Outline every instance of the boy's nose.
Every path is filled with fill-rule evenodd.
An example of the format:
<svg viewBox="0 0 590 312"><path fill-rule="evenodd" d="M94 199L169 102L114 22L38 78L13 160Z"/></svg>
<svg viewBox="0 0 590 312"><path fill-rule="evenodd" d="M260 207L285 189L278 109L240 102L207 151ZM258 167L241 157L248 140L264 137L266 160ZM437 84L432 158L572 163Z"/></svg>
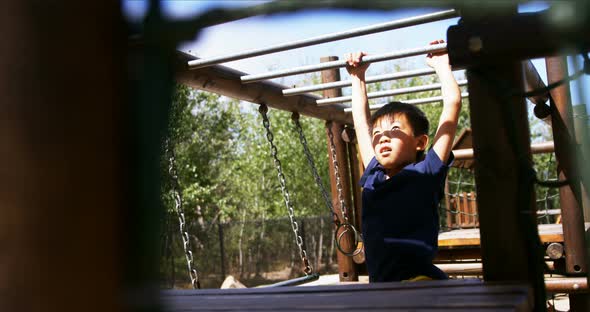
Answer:
<svg viewBox="0 0 590 312"><path fill-rule="evenodd" d="M379 139L379 143L383 143L388 142L391 140L390 136L385 132L383 133L382 134Z"/></svg>

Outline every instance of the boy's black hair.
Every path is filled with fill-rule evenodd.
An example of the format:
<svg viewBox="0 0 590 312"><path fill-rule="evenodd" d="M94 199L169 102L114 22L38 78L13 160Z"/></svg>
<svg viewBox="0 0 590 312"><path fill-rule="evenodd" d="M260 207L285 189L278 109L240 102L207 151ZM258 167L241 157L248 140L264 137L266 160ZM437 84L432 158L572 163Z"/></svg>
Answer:
<svg viewBox="0 0 590 312"><path fill-rule="evenodd" d="M372 114L369 122L370 128L370 134L376 122L383 118L392 117L397 114L403 114L406 118L412 127L414 136L424 135L422 134L428 135L429 129L429 122L424 112L414 105L395 101L393 101L382 107ZM418 151L416 159L417 161L422 159L424 151Z"/></svg>

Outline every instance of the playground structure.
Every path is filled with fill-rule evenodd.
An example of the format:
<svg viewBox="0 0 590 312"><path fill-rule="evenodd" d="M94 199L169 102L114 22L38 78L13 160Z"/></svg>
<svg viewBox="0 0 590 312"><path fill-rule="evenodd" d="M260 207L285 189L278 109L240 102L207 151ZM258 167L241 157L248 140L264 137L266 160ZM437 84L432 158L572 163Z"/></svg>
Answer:
<svg viewBox="0 0 590 312"><path fill-rule="evenodd" d="M178 77L179 81L195 88L213 92L251 102L263 104L285 110L298 112L322 119L336 121L329 125L331 131L344 134L351 124L350 115L342 116L342 112L349 113L351 109L340 104L351 100L349 96L342 96L338 89L351 84L346 81L340 81L337 69L345 66L345 61L339 61L337 57L325 57L320 64L275 71L261 74L244 74L219 65L222 62L291 49L295 45L285 44L248 52L208 59L193 59L183 54L180 63L188 64L185 71L181 70ZM523 243L528 240L527 235L539 235L541 243L552 250L567 245L567 251L551 258L565 263L562 272L575 276L586 273L584 242L585 230L581 208L576 205L573 197L562 191L561 198L563 225L548 225L541 225L537 231L536 222L533 229L528 229L528 234L522 237ZM573 124L559 120L572 118L568 116L569 92L566 86L553 89L550 95L531 62L526 60L520 69L516 68L511 70L522 70L527 92L531 93L528 99L536 105L545 107L550 100L553 109L563 113L562 115L550 114L554 125L565 125L566 127L553 126L554 135L560 150L556 151L557 157L560 164L567 158L573 157L567 150L569 131L573 131ZM496 274L486 274L486 266L505 265L511 261L505 258L493 264L483 256L479 246L483 244L497 246L498 250L506 248L498 246L497 239L485 239L484 232L485 224L481 226L482 239L478 230L465 230L461 229L442 234L439 239L440 249L438 261L448 261L470 259L483 259L485 280L511 280L514 275L523 275L522 272L500 272L498 267ZM362 171L349 130L344 136L348 141L340 138L338 153L334 156L344 165L345 189L351 190L346 195L346 205L360 214L360 188L350 181L357 181ZM477 212L475 194L470 192L469 197L462 200L447 199L447 207L453 205L460 210L458 224L462 227L476 228L480 224L476 217ZM264 80L309 72L322 71L322 84L295 88L285 88ZM447 43L423 47L367 57L363 60L370 63L448 50ZM358 280L359 267L353 260L339 253L338 258L341 282ZM547 58L548 78L550 83L566 79L563 59L557 57ZM419 69L412 71L366 78L368 83L433 74L430 69ZM448 18L456 16L456 12L452 10L412 18L411 23L400 21L389 23L401 27L429 22L435 18ZM432 85L378 92L368 94L368 99L438 89L441 85ZM580 278L560 280L560 287L548 286L549 291L579 291L581 285L587 289L587 283L580 283ZM478 97L463 91L462 97L469 97L472 114L481 101L488 102L487 107L500 104L490 100L490 95ZM530 146L534 152L554 152L553 141ZM518 220L513 229L514 233L502 233L507 238L522 231L528 222L535 221L536 217L528 221ZM336 194L335 171L331 165L333 204L335 208L341 206ZM364 28L362 32L353 30L347 32L350 36L365 34L370 30L383 31L381 25ZM440 97L405 101L416 105L441 101ZM521 124L512 126L514 131L527 133L526 122L520 117ZM469 90L478 90L482 81L475 84L465 81L458 81L460 86L469 85ZM473 151L460 150L457 159L463 160L473 156ZM323 36L321 42L342 39L341 33ZM312 39L297 42L297 47L315 44L319 40ZM534 239L528 243L529 252L542 247ZM516 79L513 73L503 78L516 83L522 83L523 77ZM324 97L320 98L304 92L324 90ZM451 61L455 67L463 65L453 59L453 51L449 50ZM299 96L294 103L290 98L280 98L279 91L285 96ZM351 237L343 244L348 244L345 248L354 249ZM537 274L541 274L542 280L543 265L537 263ZM506 197L503 193L501 197L496 197L494 206L503 205L496 199ZM497 141L498 145L514 144L515 142ZM480 76L467 74L471 79L482 80ZM484 84L498 78L484 77ZM495 184L495 190L488 194L502 194ZM498 96L498 100L515 100L508 97ZM539 288L542 283L537 275L535 283ZM453 44L451 35L453 31L449 30L449 45ZM456 25L455 30L470 32ZM561 180L570 175L560 172ZM527 138L518 144L529 145ZM498 230L488 229L489 233L498 234ZM536 297L545 291L536 289ZM523 107L524 99L515 104ZM521 200L521 204L526 202L514 195L513 199ZM513 269L522 271L522 267L514 266ZM372 105L371 109L378 109L380 105ZM486 194L487 190L479 189L480 193ZM307 111L311 104L313 112ZM360 228L360 222L354 226ZM514 155L507 158L515 157L523 155ZM574 299L573 308L577 307ZM462 52L454 52L462 56ZM448 220L452 223L450 214ZM521 57L526 56L525 51ZM386 30L396 29L391 27Z"/></svg>
<svg viewBox="0 0 590 312"><path fill-rule="evenodd" d="M160 140L173 79L187 80L218 93L253 102L327 120L339 131L351 120L339 106L316 107L316 96L283 97L281 85L263 81L242 86L239 73L218 65L190 71L185 66L174 74L171 57L178 42L193 36L201 27L261 13L247 10L234 14L219 13L213 22L210 15L200 16L191 23L166 22L158 9L158 1L153 1L144 31L145 45L140 51L132 50L128 59L125 32L117 4L85 3L83 9L78 2L67 1L51 6L40 6L31 0L10 2L0 13L4 22L12 23L3 32L13 44L4 46L2 83L1 102L17 105L2 105L5 150L4 191L6 225L1 228L4 250L2 310L88 311L151 310L158 306L159 290L152 286L157 266L154 244L157 240L158 216L158 160ZM287 288L279 290L249 290L208 297L218 304L238 299L233 308L300 310L320 310L324 308L397 309L543 310L545 297L538 249L528 241L537 237L530 189L533 184L522 160L530 157L523 96L506 97L491 81L501 81L512 90L522 90L521 60L557 54L561 47L573 44L584 52L590 48L588 10L574 10L584 17L566 29L547 28L542 14L516 15L513 7L503 4L483 15L462 10L463 23L448 30L447 47L454 65L466 67L473 128L484 283L456 281L425 284L346 285L339 288ZM563 127L568 119L564 107L551 110L554 130L561 129L554 136L556 154L573 188L572 197L582 198L583 188L573 181L588 179L583 166L577 166L567 147L571 142ZM171 309L202 310L210 291L183 291L164 294L164 301ZM562 206L563 225L570 216L580 224L581 209ZM563 232L564 240L583 237L583 227ZM587 295L585 291L571 301L583 310ZM336 158L346 160L344 140ZM31 77L43 81L31 92ZM286 293L305 292L285 301ZM504 198L502 206L495 205L500 195ZM506 118L504 111L511 110L513 119ZM320 298L320 290L332 296ZM132 72L125 81L125 68ZM93 11L92 18L80 13ZM555 107L559 107L558 96L554 96ZM579 272L588 274L584 264ZM263 296L273 291L279 296ZM97 19L105 24L97 28Z"/></svg>

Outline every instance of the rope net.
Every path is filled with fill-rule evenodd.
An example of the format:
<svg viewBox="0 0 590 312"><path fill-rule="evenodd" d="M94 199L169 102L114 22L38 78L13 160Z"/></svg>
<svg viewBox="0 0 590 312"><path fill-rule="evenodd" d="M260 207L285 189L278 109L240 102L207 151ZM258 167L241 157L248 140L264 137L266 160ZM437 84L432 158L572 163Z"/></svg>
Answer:
<svg viewBox="0 0 590 312"><path fill-rule="evenodd" d="M445 189L445 199L441 201L439 206L440 226L441 231L448 231L458 229L477 228L479 225L479 215L477 210L474 171L470 168L463 168L451 167L448 174L447 185ZM536 198L536 211L539 224L551 224L562 222L560 217L561 211L559 201L559 188L537 187L535 192ZM538 178L547 181L557 181L557 171L554 153L550 154L534 155L533 156ZM501 197L498 201L498 205L502 204Z"/></svg>

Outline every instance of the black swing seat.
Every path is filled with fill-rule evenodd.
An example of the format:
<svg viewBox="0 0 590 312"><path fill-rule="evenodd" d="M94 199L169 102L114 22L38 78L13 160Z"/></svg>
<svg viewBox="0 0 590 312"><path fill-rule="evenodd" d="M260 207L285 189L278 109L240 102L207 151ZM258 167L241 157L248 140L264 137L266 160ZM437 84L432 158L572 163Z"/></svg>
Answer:
<svg viewBox="0 0 590 312"><path fill-rule="evenodd" d="M320 275L318 273L314 273L305 276L291 279L264 286L262 287L265 288L281 287L292 286L303 285L303 284L315 281L319 279Z"/></svg>
<svg viewBox="0 0 590 312"><path fill-rule="evenodd" d="M408 283L390 282L392 283L352 284L329 286L319 286L235 289L229 290L210 289L200 290L174 290L162 291L162 302L166 311L328 311L469 311L532 311L532 291L529 286L512 283L493 283L472 279L461 280L431 281Z"/></svg>

